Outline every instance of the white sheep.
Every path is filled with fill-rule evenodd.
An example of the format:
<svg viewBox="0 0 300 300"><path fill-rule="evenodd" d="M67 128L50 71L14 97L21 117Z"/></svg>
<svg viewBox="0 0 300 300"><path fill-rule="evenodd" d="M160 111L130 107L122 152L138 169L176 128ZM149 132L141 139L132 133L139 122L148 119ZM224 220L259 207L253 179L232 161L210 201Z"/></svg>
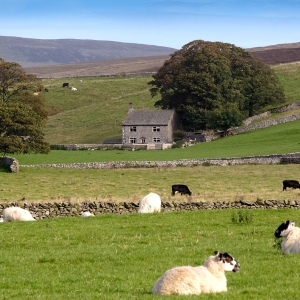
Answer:
<svg viewBox="0 0 300 300"><path fill-rule="evenodd" d="M170 295L174 294L179 295L186 295L206 293L227 292L227 280L225 275L225 271L230 271L237 272L240 268L239 264L229 253L221 253L215 250L215 256L210 256L203 266L194 267L190 266L175 267L165 272L155 283L152 290L152 293L157 294Z"/></svg>
<svg viewBox="0 0 300 300"><path fill-rule="evenodd" d="M90 213L92 212L86 211L81 213L81 217L87 217L94 216L94 214Z"/></svg>
<svg viewBox="0 0 300 300"><path fill-rule="evenodd" d="M288 220L280 225L277 229L274 234L276 238L278 238L283 237L283 241L281 243L281 249L283 254L285 254L300 253L300 228L295 226L296 222L297 221L290 221Z"/></svg>
<svg viewBox="0 0 300 300"><path fill-rule="evenodd" d="M23 209L19 207L9 207L3 210L3 220L4 222L15 221L35 221L31 214L28 210Z"/></svg>
<svg viewBox="0 0 300 300"><path fill-rule="evenodd" d="M138 213L147 213L160 212L161 210L161 199L159 195L151 192L152 193L150 193L140 200L139 204Z"/></svg>
<svg viewBox="0 0 300 300"><path fill-rule="evenodd" d="M73 87L71 87L71 91L77 91L77 88Z"/></svg>

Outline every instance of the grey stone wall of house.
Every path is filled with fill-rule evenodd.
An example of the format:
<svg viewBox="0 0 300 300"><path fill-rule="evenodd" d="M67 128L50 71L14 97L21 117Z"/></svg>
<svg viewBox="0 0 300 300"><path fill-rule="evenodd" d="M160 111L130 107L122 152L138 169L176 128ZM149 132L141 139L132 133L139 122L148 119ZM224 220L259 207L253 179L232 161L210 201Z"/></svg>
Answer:
<svg viewBox="0 0 300 300"><path fill-rule="evenodd" d="M34 218L37 220L62 217L79 217L82 212L89 211L95 215L114 214L132 214L137 213L138 207L138 203L128 202L122 202L118 203L112 202L83 202L79 203L69 202L39 203L14 202L12 203L0 203L0 214L1 218L5 208L12 206L17 206L29 210ZM162 213L178 211L192 211L211 210L234 209L300 209L300 200L268 200L258 199L255 201L248 201L244 200L231 202L219 200L211 202L202 201L196 202L190 201L187 197L187 202L162 202Z"/></svg>
<svg viewBox="0 0 300 300"><path fill-rule="evenodd" d="M10 171L15 173L18 172L19 172L19 161L14 158L6 156L2 157L0 157L0 166L5 167L7 167Z"/></svg>
<svg viewBox="0 0 300 300"><path fill-rule="evenodd" d="M159 138L161 143L168 143L168 134L169 136L168 130L168 126L164 126L160 125L160 131L156 132L153 132L153 126L136 126L136 131L130 131L130 126L123 126L123 142L125 145L130 144L130 138L136 138L138 144L142 144L141 138L145 138L145 143L153 143L153 138Z"/></svg>

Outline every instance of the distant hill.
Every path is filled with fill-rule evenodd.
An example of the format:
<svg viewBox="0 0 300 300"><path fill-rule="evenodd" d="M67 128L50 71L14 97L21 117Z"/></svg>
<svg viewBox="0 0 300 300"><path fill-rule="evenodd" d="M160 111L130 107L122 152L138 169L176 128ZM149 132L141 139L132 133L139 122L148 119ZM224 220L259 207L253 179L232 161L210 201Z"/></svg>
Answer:
<svg viewBox="0 0 300 300"><path fill-rule="evenodd" d="M149 72L156 72L163 64L177 49L165 47L141 44L91 40L67 39L62 39L50 40L0 36L0 56L7 61L12 61L17 62L25 69L27 73L32 73L42 78L57 77L69 77L92 76L126 73ZM249 48L245 49L255 57L270 65L300 61L300 41L299 43L281 44L262 47Z"/></svg>
<svg viewBox="0 0 300 300"><path fill-rule="evenodd" d="M173 53L177 49L166 47L131 43L127 43L108 41L86 40L74 39L38 39L14 37L4 36L0 36L0 57L7 61L11 61L19 63L22 67L41 66L59 64L65 64L98 61L122 58L156 56L167 55Z"/></svg>
<svg viewBox="0 0 300 300"><path fill-rule="evenodd" d="M263 47L258 47L247 49L246 50L250 52L253 56L261 60L265 63L269 65L273 65L283 63L289 63L293 62L300 61L300 43L292 43L288 44L282 44L274 45Z"/></svg>

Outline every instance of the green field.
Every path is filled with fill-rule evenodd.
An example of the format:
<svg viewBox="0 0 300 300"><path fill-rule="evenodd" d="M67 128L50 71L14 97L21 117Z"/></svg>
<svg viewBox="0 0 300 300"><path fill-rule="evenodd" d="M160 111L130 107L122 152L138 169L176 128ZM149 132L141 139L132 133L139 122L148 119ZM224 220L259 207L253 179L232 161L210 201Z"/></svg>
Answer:
<svg viewBox="0 0 300 300"><path fill-rule="evenodd" d="M177 212L142 215L137 214L127 215L102 215L91 218L61 218L30 222L2 223L0 227L1 233L1 266L0 299L20 299L24 300L47 299L166 299L166 296L151 295L151 290L154 283L165 271L175 266L190 265L201 265L216 250L232 254L241 265L240 273L227 272L228 293L204 294L200 296L168 296L167 299L252 299L256 300L283 299L298 299L298 267L300 255L283 255L274 242L274 232L281 222L290 219L299 219L299 210L251 210L252 223L232 223L233 210Z"/></svg>
<svg viewBox="0 0 300 300"><path fill-rule="evenodd" d="M294 179L299 180L299 165L259 165L205 166L166 168L154 168L116 169L107 170L91 169L27 168L21 168L20 173L1 173L1 187L0 202L14 202L24 198L29 202L71 201L75 202L94 201L133 202L138 203L140 199L150 192L158 193L164 201L172 202L195 201L254 201L258 198L266 200L300 200L300 193L298 189L290 189L286 192L282 192L282 180L287 179ZM171 188L172 184L186 184L192 192L192 198L178 195L171 197Z"/></svg>
<svg viewBox="0 0 300 300"><path fill-rule="evenodd" d="M59 218L28 222L0 223L1 239L1 264L0 299L44 300L53 299L166 299L166 297L151 294L152 285L167 269L182 265L201 265L216 250L232 254L242 266L240 272L227 274L228 293L183 297L171 296L167 299L265 299L298 299L299 255L283 255L274 240L274 231L284 220L298 220L298 209L265 210L246 210L252 217L252 223L233 224L232 217L238 210L176 212L142 215L102 215L91 218ZM1 168L0 202L15 202L23 198L27 201L138 201L147 193L153 191L161 195L163 201L232 201L264 199L285 199L300 200L300 190L282 191L282 179L299 179L299 165L245 165L241 166L203 166L167 168L114 169L110 170L80 169L33 168L21 167L20 173L9 173ZM83 79L82 86L68 79L79 91L75 94L61 87L62 79L47 80L44 85L49 88L47 103L60 113L50 118L46 130L46 140L51 143L97 143L106 138L120 135L120 125L127 111L128 103L133 102L135 108L151 108L155 100L150 98L146 83L150 78L91 79ZM295 152L299 152L299 120L183 149L173 149L161 151L52 151L47 155L17 155L20 164L87 162L98 161L163 160L243 156ZM175 183L186 183L194 194L191 198L178 195L171 197L171 186ZM289 102L299 101L299 84L289 79L286 84ZM299 67L294 73L278 69L282 80L290 76L293 80L299 76Z"/></svg>
<svg viewBox="0 0 300 300"><path fill-rule="evenodd" d="M128 111L129 103L132 102L135 109L154 108L154 102L158 100L151 97L147 83L151 80L151 77L97 77L95 78L51 79L43 80L43 84L49 91L44 96L47 104L54 115L49 118L45 131L45 135L46 141L52 144L77 143L100 143L107 138L121 137L121 125ZM74 92L67 88L62 88L62 82L69 82L71 86L75 86L78 90ZM78 80L83 80L79 84ZM60 113L54 114L56 112Z"/></svg>
<svg viewBox="0 0 300 300"><path fill-rule="evenodd" d="M153 78L149 76L141 77L127 77L110 77L76 78L44 79L43 84L50 91L43 94L52 114L45 129L45 140L51 144L102 143L105 139L110 138L121 137L121 125L127 113L129 103L132 102L135 109L154 109L154 104L159 98L151 98L148 82ZM285 89L287 99L286 103L290 103L300 101L300 88L299 84L300 76L300 64L286 64L288 65L273 66ZM75 86L78 90L74 92L67 88L62 88L62 82L69 82L71 86ZM82 84L77 81L82 79Z"/></svg>

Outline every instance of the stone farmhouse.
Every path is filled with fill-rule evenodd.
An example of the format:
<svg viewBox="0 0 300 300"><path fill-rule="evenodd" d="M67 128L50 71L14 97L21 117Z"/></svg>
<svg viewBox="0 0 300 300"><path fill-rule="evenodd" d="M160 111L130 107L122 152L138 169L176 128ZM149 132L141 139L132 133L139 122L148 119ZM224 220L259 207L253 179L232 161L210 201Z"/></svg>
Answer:
<svg viewBox="0 0 300 300"><path fill-rule="evenodd" d="M138 149L142 148L147 150L154 149L162 149L171 148L173 144L173 132L181 128L178 116L174 110L134 110L132 103L129 103L129 110L122 124L122 144L133 149Z"/></svg>

